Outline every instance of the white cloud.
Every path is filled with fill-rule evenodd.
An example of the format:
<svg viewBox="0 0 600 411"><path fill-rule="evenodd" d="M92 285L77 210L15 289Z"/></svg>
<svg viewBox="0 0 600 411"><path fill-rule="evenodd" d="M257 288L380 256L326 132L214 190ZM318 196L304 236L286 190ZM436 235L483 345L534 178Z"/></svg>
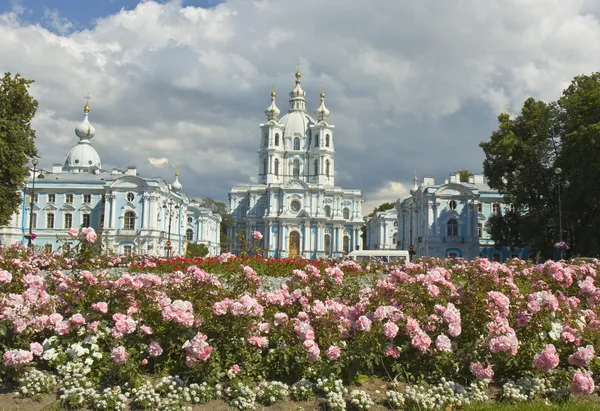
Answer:
<svg viewBox="0 0 600 411"><path fill-rule="evenodd" d="M410 196L409 187L401 182L391 181L387 181L375 191L370 194L368 198L363 203L362 209L365 216L373 211L377 207L386 202L395 202L398 200L402 200Z"/></svg>
<svg viewBox="0 0 600 411"><path fill-rule="evenodd" d="M182 1L140 3L136 8L97 19L89 30L75 31L73 26L56 12L48 10L44 23L49 29L20 20L25 9L16 1L12 11L0 15L0 70L15 72L36 80L33 91L40 104L35 123L43 165L61 161L77 139L72 130L82 119L82 96L89 91L92 96L90 119L98 130L93 142L107 168L138 164L143 172L162 173L171 180L171 170L150 167L146 159L164 157L181 166L181 182L192 195L225 199L229 186L255 178L257 171L258 124L262 122L273 83L278 91L277 105L285 112L287 92L293 87L295 64L299 58L310 111L317 107L319 91L323 85L332 123L336 125L336 180L342 187L363 189L366 209L402 197L403 182L411 186L413 172L441 177L454 170L466 168L479 173L483 157L477 143L488 138L496 126L495 118L505 104L517 113L526 97L555 100L573 76L600 68L600 6L594 0L463 0L459 2L380 2L378 7L356 0L303 1L281 0L230 0L211 9L182 6Z"/></svg>

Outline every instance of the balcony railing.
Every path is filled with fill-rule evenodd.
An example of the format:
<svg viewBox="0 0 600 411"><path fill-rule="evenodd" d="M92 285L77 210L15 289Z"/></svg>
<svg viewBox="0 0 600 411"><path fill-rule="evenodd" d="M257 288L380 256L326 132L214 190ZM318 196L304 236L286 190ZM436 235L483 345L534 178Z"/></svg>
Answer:
<svg viewBox="0 0 600 411"><path fill-rule="evenodd" d="M138 234L138 230L134 229L118 229L117 231L117 235L130 236L135 236Z"/></svg>

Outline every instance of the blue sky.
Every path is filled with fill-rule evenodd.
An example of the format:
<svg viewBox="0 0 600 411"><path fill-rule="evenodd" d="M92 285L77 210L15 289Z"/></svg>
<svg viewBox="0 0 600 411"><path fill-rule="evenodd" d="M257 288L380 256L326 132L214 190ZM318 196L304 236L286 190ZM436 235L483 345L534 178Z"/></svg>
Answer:
<svg viewBox="0 0 600 411"><path fill-rule="evenodd" d="M18 2L25 10L22 18L23 22L37 23L41 24L53 32L53 28L44 24L44 16L47 11L52 11L56 10L62 18L69 20L73 25L73 30L80 30L92 27L95 19L113 15L123 9L127 10L131 10L143 1L135 0L18 0ZM214 6L221 2L221 0L182 0L183 6L192 6L205 8ZM0 2L0 13L10 11L13 7L16 1L14 0L5 0L5 2ZM157 0L158 3L165 3L169 0Z"/></svg>

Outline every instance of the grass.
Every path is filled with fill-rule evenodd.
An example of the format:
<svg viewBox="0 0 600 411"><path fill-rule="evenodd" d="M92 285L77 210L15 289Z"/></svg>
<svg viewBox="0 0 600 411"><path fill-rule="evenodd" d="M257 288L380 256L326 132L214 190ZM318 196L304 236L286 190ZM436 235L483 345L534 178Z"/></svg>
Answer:
<svg viewBox="0 0 600 411"><path fill-rule="evenodd" d="M542 402L533 402L510 404L502 404L498 403L488 404L478 404L464 407L463 411L552 411L556 410L565 411L596 411L600 410L600 403L589 401L570 401L563 404L555 404L547 405Z"/></svg>

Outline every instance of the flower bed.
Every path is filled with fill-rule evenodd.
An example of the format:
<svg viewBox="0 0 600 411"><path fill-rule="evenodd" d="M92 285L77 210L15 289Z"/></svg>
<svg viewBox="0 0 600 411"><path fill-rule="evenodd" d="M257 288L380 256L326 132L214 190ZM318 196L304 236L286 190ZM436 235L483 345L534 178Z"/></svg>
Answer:
<svg viewBox="0 0 600 411"><path fill-rule="evenodd" d="M238 409L250 409L257 402L270 403L289 396L301 399L320 394L330 409L370 409L374 400L362 390L347 391L343 384L361 380L365 375L386 378L390 384L382 400L389 408L418 407L425 409L487 400L490 381L501 390L504 401L529 400L538 397L563 400L573 393L593 394L600 363L596 354L600 343L600 289L595 288L598 264L571 264L551 262L535 266L516 260L505 265L483 259L472 262L432 260L417 264L383 267L387 275L352 275L363 270L350 263L295 261L286 265L288 280L274 291L260 290L262 279L248 262L261 260L226 256L210 260L210 271L191 264L183 271L115 275L102 270L106 260L84 261L89 270L69 271L58 268L61 257L35 255L23 247L0 247L0 348L3 358L0 374L4 384L15 386L24 395L38 395L56 389L62 404L73 406L87 403L98 409L120 409L127 404L144 408L175 409L221 397ZM52 268L46 276L39 275L41 268Z"/></svg>

